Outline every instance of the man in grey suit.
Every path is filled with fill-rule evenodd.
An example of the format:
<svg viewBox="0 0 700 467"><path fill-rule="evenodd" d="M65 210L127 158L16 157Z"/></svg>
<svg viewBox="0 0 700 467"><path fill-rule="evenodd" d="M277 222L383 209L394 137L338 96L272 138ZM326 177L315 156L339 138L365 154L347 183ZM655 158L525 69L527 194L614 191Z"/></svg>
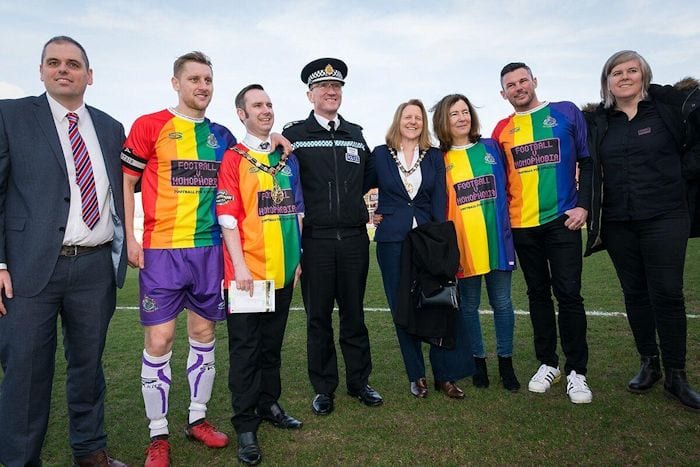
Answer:
<svg viewBox="0 0 700 467"><path fill-rule="evenodd" d="M48 423L57 336L56 321L60 314L67 365L66 389L69 419L69 439L75 464L82 466L125 465L107 456L104 411L105 382L101 362L108 326L116 305L116 287L123 284L126 265L124 238L122 181L120 155L124 134L123 125L104 113L83 103L85 88L92 83L92 73L84 48L66 35L49 39L42 52L40 75L47 91L42 96L0 101L0 363L4 372L0 395L0 464L8 467L41 465L40 455Z"/></svg>

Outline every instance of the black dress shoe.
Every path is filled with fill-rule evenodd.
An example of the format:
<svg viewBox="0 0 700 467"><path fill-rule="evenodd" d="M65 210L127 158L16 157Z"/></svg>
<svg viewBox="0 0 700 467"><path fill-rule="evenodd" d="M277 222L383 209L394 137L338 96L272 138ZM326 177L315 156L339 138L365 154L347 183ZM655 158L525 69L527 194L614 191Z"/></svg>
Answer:
<svg viewBox="0 0 700 467"><path fill-rule="evenodd" d="M349 395L356 398L361 402L366 405L371 407L374 406L378 406L382 404L383 400L379 393L368 385L367 385L361 389L357 392L348 391Z"/></svg>
<svg viewBox="0 0 700 467"><path fill-rule="evenodd" d="M666 368L664 386L665 392L668 396L677 400L687 409L698 412L700 412L700 394L693 390L687 382L686 373L684 369L670 369Z"/></svg>
<svg viewBox="0 0 700 467"><path fill-rule="evenodd" d="M334 397L334 393L318 393L314 398L312 402L312 410L314 414L319 415L327 415L331 413L334 409L334 403L333 401Z"/></svg>
<svg viewBox="0 0 700 467"><path fill-rule="evenodd" d="M258 414L262 419L272 423L275 427L289 429L300 429L303 423L302 422L287 414L278 403L275 403L266 410L258 410Z"/></svg>
<svg viewBox="0 0 700 467"><path fill-rule="evenodd" d="M246 432L238 434L238 447L237 456L239 461L248 465L256 465L260 463L262 459L261 453L258 444L257 438L255 432Z"/></svg>
<svg viewBox="0 0 700 467"><path fill-rule="evenodd" d="M640 394L649 392L653 387L662 377L660 365L659 356L642 356L640 369L638 373L628 384L628 389L630 392Z"/></svg>

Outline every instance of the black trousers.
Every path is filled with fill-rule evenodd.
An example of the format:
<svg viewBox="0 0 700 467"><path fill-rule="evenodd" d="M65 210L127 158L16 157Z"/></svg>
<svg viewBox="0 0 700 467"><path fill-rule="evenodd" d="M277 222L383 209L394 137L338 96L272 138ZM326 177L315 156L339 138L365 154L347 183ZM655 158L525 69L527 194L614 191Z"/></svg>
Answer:
<svg viewBox="0 0 700 467"><path fill-rule="evenodd" d="M289 284L285 288L275 290L275 311L271 313L236 313L227 315L227 325L229 337L229 387L232 397L233 416L232 423L237 433L255 432L261 420L255 409L265 410L278 401L281 394L280 368L281 364L281 350L288 317L289 309L293 293L293 285Z"/></svg>
<svg viewBox="0 0 700 467"><path fill-rule="evenodd" d="M307 347L308 371L311 383L316 393L333 393L338 385L339 379L332 321L334 301L339 305L339 341L346 367L346 384L349 391L356 392L366 385L372 368L368 332L364 322L363 302L369 263L369 239L364 231L362 234L340 239L311 238L307 235L303 237L302 276L302 292L307 315Z"/></svg>
<svg viewBox="0 0 700 467"><path fill-rule="evenodd" d="M565 215L543 225L529 228L513 228L513 237L516 251L526 281L536 356L540 362L554 367L558 366L557 343L557 319L552 298L552 291L557 300L559 312L558 321L562 349L566 358L565 369L566 375L573 370L580 374L586 375L588 356L588 349L586 336L587 322L581 294L582 251L581 230L570 230L563 225L567 217Z"/></svg>
<svg viewBox="0 0 700 467"><path fill-rule="evenodd" d="M689 226L687 214L683 212L646 220L619 222L605 222L602 230L603 240L616 270L624 295L626 312L639 354L643 356L659 355L656 338L658 334L664 368L684 369L685 365L687 327L683 291L683 276Z"/></svg>

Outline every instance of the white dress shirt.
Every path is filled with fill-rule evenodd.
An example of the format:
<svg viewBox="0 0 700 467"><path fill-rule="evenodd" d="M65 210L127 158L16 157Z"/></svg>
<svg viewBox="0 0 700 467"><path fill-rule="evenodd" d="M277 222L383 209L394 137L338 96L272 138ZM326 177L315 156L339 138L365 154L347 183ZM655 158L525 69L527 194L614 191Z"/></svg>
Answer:
<svg viewBox="0 0 700 467"><path fill-rule="evenodd" d="M66 165L70 190L70 203L68 219L63 241L63 245L95 246L103 244L112 240L114 235L114 225L110 210L112 203L112 196L103 156L92 120L84 104L74 111L78 116L78 130L84 141L90 157L97 194L100 216L100 220L92 231L84 222L82 216L82 202L80 188L76 181L76 173L73 153L68 132L69 124L66 115L71 112L47 94L47 97L59 138Z"/></svg>

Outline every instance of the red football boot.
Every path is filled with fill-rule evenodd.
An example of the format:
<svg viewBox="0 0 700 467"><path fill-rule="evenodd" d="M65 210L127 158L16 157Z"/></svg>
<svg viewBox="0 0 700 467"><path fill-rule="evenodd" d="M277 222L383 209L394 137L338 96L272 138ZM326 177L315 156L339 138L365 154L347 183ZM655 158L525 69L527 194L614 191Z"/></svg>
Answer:
<svg viewBox="0 0 700 467"><path fill-rule="evenodd" d="M153 439L146 451L146 459L143 467L170 467L170 445L168 439Z"/></svg>
<svg viewBox="0 0 700 467"><path fill-rule="evenodd" d="M229 442L229 439L227 435L221 432L217 431L215 427L210 424L205 420L204 420L193 425L188 425L185 429L185 434L189 439L198 441L211 448L222 448L227 446Z"/></svg>

